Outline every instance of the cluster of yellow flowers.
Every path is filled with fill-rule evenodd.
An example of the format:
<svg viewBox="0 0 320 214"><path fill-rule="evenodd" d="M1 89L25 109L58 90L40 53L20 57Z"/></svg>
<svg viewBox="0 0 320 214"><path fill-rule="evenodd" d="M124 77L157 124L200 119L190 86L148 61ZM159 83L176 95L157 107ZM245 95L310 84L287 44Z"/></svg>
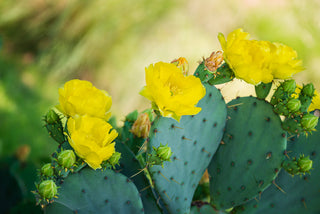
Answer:
<svg viewBox="0 0 320 214"><path fill-rule="evenodd" d="M101 168L101 163L104 161L109 159L115 152L115 145L114 140L118 135L117 130L112 130L112 126L107 121L111 115L109 111L113 101L106 91L100 90L94 87L90 82L82 80L75 79L65 83L63 88L59 89L59 104L56 108L69 118L68 119L67 126L69 143L79 157L83 159L91 168L96 169Z"/></svg>
<svg viewBox="0 0 320 214"><path fill-rule="evenodd" d="M251 84L256 85L262 82L265 83L269 83L273 81L273 79L289 79L295 74L303 70L302 61L297 59L297 53L292 48L280 43L274 43L267 41L250 40L250 35L241 29L237 29L229 34L226 40L223 34L217 35L224 53L224 59L233 71L236 77L245 81Z"/></svg>

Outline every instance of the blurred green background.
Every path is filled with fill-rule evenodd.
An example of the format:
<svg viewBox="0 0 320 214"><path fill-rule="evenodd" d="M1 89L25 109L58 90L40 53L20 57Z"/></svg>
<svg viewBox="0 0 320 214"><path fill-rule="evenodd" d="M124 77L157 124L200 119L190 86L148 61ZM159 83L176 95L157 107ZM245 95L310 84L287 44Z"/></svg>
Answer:
<svg viewBox="0 0 320 214"><path fill-rule="evenodd" d="M194 71L199 60L210 55L212 51L221 49L217 39L218 31L226 34L235 29L241 27L251 34L252 38L284 43L296 49L300 58L303 59L306 70L295 76L299 83L313 82L320 91L320 73L318 68L320 64L320 1L316 0L303 1L299 0L246 0L242 1L224 0L200 0L196 1L188 0L137 0L133 1L113 0L58 0L54 1L40 0L19 1L15 0L5 0L0 2L0 157L12 154L21 145L28 144L31 148L30 160L38 161L52 153L56 145L43 127L42 118L46 111L58 103L58 89L65 81L75 78L79 78L91 81L96 87L107 90L113 98L112 112L121 121L127 113L137 109L142 110L149 106L149 102L138 94L144 83L144 68L150 64L159 61L170 61L181 56L187 57L190 65L190 71ZM228 100L237 95L252 93L252 87L237 80L236 86L229 84L222 86L222 91Z"/></svg>

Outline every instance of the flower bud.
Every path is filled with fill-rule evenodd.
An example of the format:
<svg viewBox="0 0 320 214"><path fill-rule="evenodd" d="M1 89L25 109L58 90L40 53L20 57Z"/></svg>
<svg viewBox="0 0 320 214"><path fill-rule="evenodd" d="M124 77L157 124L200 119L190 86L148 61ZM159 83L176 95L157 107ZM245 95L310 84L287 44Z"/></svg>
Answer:
<svg viewBox="0 0 320 214"><path fill-rule="evenodd" d="M317 126L318 120L319 118L316 116L312 114L307 114L303 115L303 116L301 120L301 126L306 130L312 130Z"/></svg>
<svg viewBox="0 0 320 214"><path fill-rule="evenodd" d="M308 157L304 157L304 155L301 155L298 160L298 165L300 168L300 172L305 173L305 172L309 172L309 170L311 170L313 162L312 163L312 159L311 161L308 155Z"/></svg>
<svg viewBox="0 0 320 214"><path fill-rule="evenodd" d="M45 116L45 119L46 123L51 124L57 123L60 119L58 115L54 110L50 109Z"/></svg>
<svg viewBox="0 0 320 214"><path fill-rule="evenodd" d="M308 84L303 86L301 93L310 97L313 97L314 96L314 92L315 90L314 85L311 83Z"/></svg>
<svg viewBox="0 0 320 214"><path fill-rule="evenodd" d="M172 154L171 148L166 145L164 146L160 144L160 146L158 147L156 151L157 155L161 160L166 161L170 161L170 158Z"/></svg>
<svg viewBox="0 0 320 214"><path fill-rule="evenodd" d="M144 114L140 114L137 119L134 123L130 131L135 135L140 138L140 137L145 138L147 138L149 136L149 132L151 127L151 124L148 113L142 113Z"/></svg>
<svg viewBox="0 0 320 214"><path fill-rule="evenodd" d="M64 167L65 168L69 168L75 163L76 159L74 152L71 150L65 150L61 152L60 152L57 159L59 164L60 165Z"/></svg>
<svg viewBox="0 0 320 214"><path fill-rule="evenodd" d="M53 168L52 167L51 163L46 163L48 164L43 165L40 171L42 175L47 176L45 177L49 177L53 176L54 172Z"/></svg>
<svg viewBox="0 0 320 214"><path fill-rule="evenodd" d="M292 80L287 80L282 83L283 90L288 93L290 93L290 94L295 92L296 88L296 84L295 80L291 79Z"/></svg>
<svg viewBox="0 0 320 214"><path fill-rule="evenodd" d="M291 99L291 101L290 99L286 105L287 107L290 111L291 112L295 112L299 111L300 107L301 107L301 103L299 99Z"/></svg>
<svg viewBox="0 0 320 214"><path fill-rule="evenodd" d="M113 166L117 165L118 163L119 165L119 161L121 157L121 153L117 152L113 153L113 154L108 160L109 163Z"/></svg>
<svg viewBox="0 0 320 214"><path fill-rule="evenodd" d="M177 66L182 72L184 76L188 76L189 69L189 65L187 60L183 57L180 57L180 58L173 60L171 63Z"/></svg>
<svg viewBox="0 0 320 214"><path fill-rule="evenodd" d="M57 193L57 187L53 180L44 180L46 181L42 181L38 187L38 190L41 197L45 199L50 199L54 197Z"/></svg>
<svg viewBox="0 0 320 214"><path fill-rule="evenodd" d="M15 150L15 155L17 159L21 162L25 162L29 156L30 152L30 150L31 150L29 145L21 145L21 147L20 145L16 151Z"/></svg>
<svg viewBox="0 0 320 214"><path fill-rule="evenodd" d="M288 172L288 173L292 175L296 175L300 173L298 163L297 165L297 161L295 161L295 159L293 160L285 160L282 165L282 168Z"/></svg>

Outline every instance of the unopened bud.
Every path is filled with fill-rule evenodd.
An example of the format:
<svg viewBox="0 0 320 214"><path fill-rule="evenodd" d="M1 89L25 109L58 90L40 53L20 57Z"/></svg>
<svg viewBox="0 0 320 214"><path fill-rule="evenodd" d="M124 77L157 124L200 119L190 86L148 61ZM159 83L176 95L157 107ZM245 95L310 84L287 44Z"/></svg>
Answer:
<svg viewBox="0 0 320 214"><path fill-rule="evenodd" d="M108 160L109 163L113 166L117 165L118 163L119 165L119 161L121 157L121 153L117 152L113 153L113 154Z"/></svg>
<svg viewBox="0 0 320 214"><path fill-rule="evenodd" d="M46 123L51 124L53 124L59 121L60 119L58 115L54 110L50 109L45 116L45 119Z"/></svg>
<svg viewBox="0 0 320 214"><path fill-rule="evenodd" d="M290 111L291 112L295 112L299 111L300 107L301 107L301 103L299 99L291 99L291 101L290 99L286 105L287 107Z"/></svg>
<svg viewBox="0 0 320 214"><path fill-rule="evenodd" d="M76 157L73 151L71 150L65 150L61 152L60 152L57 159L59 164L60 165L64 167L65 168L70 168L76 161Z"/></svg>
<svg viewBox="0 0 320 214"><path fill-rule="evenodd" d="M223 57L223 53L221 51L218 51L214 52L210 55L211 56L205 59L205 64L206 68L208 68L211 72L215 72L220 66L222 63L224 59Z"/></svg>
<svg viewBox="0 0 320 214"><path fill-rule="evenodd" d="M41 197L45 199L52 199L57 193L57 187L54 181L52 180L44 180L46 181L42 181L38 187L38 190Z"/></svg>
<svg viewBox="0 0 320 214"><path fill-rule="evenodd" d="M166 161L170 161L170 158L172 154L171 148L166 145L161 145L160 143L160 146L156 149L157 155L161 160Z"/></svg>
<svg viewBox="0 0 320 214"><path fill-rule="evenodd" d="M173 60L171 63L177 66L182 72L184 76L188 76L189 69L189 65L187 60L185 59L187 58L181 57L180 58Z"/></svg>
<svg viewBox="0 0 320 214"><path fill-rule="evenodd" d="M47 177L49 177L53 176L54 172L53 168L52 167L51 163L46 163L48 164L43 165L40 171L41 171L41 174Z"/></svg>
<svg viewBox="0 0 320 214"><path fill-rule="evenodd" d="M151 124L148 113L143 113L139 115L137 119L134 123L130 131L135 135L138 137L147 138L149 136L149 132L151 127Z"/></svg>
<svg viewBox="0 0 320 214"><path fill-rule="evenodd" d="M22 145L19 147L18 148L15 153L16 158L21 162L25 162L29 156L30 152L30 146L28 145Z"/></svg>
<svg viewBox="0 0 320 214"><path fill-rule="evenodd" d="M303 86L302 91L301 91L303 94L308 96L312 98L314 95L314 93L315 89L313 84L311 83L308 84Z"/></svg>
<svg viewBox="0 0 320 214"><path fill-rule="evenodd" d="M295 92L296 88L296 84L295 80L291 79L292 80L287 80L282 83L283 90L288 93L290 93L290 94Z"/></svg>
<svg viewBox="0 0 320 214"><path fill-rule="evenodd" d="M303 116L301 120L301 126L306 130L312 130L316 127L318 123L318 119L319 119L318 117L312 114L307 114L303 115Z"/></svg>
<svg viewBox="0 0 320 214"><path fill-rule="evenodd" d="M311 161L309 157L304 157L304 155L301 155L298 160L298 166L300 167L300 171L303 173L308 172L312 169L312 163L313 165L312 159Z"/></svg>

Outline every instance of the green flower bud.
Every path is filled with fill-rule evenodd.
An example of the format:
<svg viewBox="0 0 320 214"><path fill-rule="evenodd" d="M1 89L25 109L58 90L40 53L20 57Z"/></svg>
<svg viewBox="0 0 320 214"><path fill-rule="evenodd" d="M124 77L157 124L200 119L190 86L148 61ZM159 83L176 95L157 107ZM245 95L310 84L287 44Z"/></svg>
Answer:
<svg viewBox="0 0 320 214"><path fill-rule="evenodd" d="M287 106L287 107L290 111L291 112L295 112L299 111L300 107L301 107L301 103L299 99L292 99L290 100L289 100L286 106Z"/></svg>
<svg viewBox="0 0 320 214"><path fill-rule="evenodd" d="M313 97L314 95L314 93L315 89L313 84L311 83L308 84L303 86L302 91L301 90L302 94L309 96L309 97Z"/></svg>
<svg viewBox="0 0 320 214"><path fill-rule="evenodd" d="M310 172L308 171L311 170L313 162L312 163L312 159L311 161L308 155L308 157L304 157L304 155L301 155L298 160L298 166L300 167L300 171L304 173L306 172Z"/></svg>
<svg viewBox="0 0 320 214"><path fill-rule="evenodd" d="M44 180L46 181L42 181L38 187L38 191L41 197L45 199L52 199L57 193L57 187L54 181L52 180Z"/></svg>
<svg viewBox="0 0 320 214"><path fill-rule="evenodd" d="M164 146L160 144L160 146L158 147L156 151L157 155L161 160L166 161L170 161L170 158L172 154L171 148L166 145Z"/></svg>
<svg viewBox="0 0 320 214"><path fill-rule="evenodd" d="M301 125L304 129L308 131L309 130L313 130L316 126L318 122L318 117L312 114L307 114L303 115L303 116L301 120Z"/></svg>
<svg viewBox="0 0 320 214"><path fill-rule="evenodd" d="M51 163L46 163L48 164L43 165L40 171L41 171L41 174L45 176L49 177L53 176L54 172L53 168L52 167Z"/></svg>
<svg viewBox="0 0 320 214"><path fill-rule="evenodd" d="M293 160L285 160L282 165L282 168L290 174L292 175L296 175L300 173L300 169L297 163L297 160L296 162L294 158Z"/></svg>
<svg viewBox="0 0 320 214"><path fill-rule="evenodd" d="M45 116L45 119L46 123L51 124L53 124L59 121L60 121L60 119L58 115L54 110L50 109Z"/></svg>
<svg viewBox="0 0 320 214"><path fill-rule="evenodd" d="M113 166L117 165L118 164L121 157L121 153L117 152L113 153L113 154L108 160L109 163Z"/></svg>
<svg viewBox="0 0 320 214"><path fill-rule="evenodd" d="M286 92L290 93L290 94L295 92L296 87L296 83L295 80L291 79L292 80L287 80L282 83L283 90Z"/></svg>
<svg viewBox="0 0 320 214"><path fill-rule="evenodd" d="M76 157L73 151L71 150L65 150L61 152L60 152L57 159L59 164L60 165L64 167L65 168L70 168L76 161Z"/></svg>

